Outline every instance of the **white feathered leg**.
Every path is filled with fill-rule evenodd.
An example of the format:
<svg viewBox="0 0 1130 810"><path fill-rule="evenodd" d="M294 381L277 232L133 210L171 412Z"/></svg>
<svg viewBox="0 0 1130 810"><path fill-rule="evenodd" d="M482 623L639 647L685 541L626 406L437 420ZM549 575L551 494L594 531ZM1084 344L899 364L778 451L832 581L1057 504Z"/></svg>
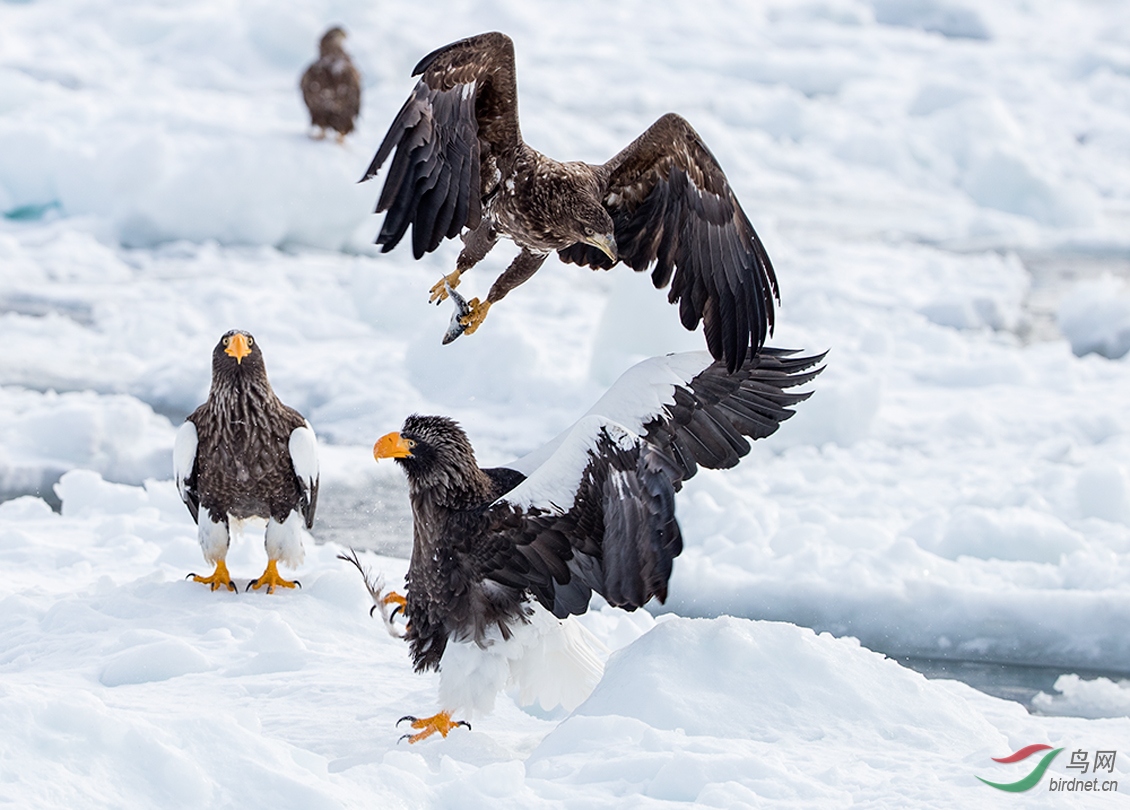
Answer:
<svg viewBox="0 0 1130 810"><path fill-rule="evenodd" d="M296 511L291 511L285 522L279 523L273 518L268 520L265 536L265 549L269 560L280 561L289 567L296 568L304 562L304 540L308 533L305 527L303 517Z"/></svg>
<svg viewBox="0 0 1130 810"><path fill-rule="evenodd" d="M265 536L265 549L269 560L263 575L249 583L248 588L257 590L265 586L270 594L276 586L291 588L301 585L297 580L291 581L283 579L278 573L277 566L279 561L294 569L304 561L303 539L307 534L303 520L297 511L292 511L284 522L280 523L273 518L268 520Z"/></svg>
<svg viewBox="0 0 1130 810"><path fill-rule="evenodd" d="M198 515L198 538L204 557L207 561L215 564L215 570L210 576L204 577L194 574L188 575L194 581L210 584L212 591L224 587L230 590L236 590L226 566L226 556L230 543L230 535L228 523L223 520L216 522L206 508L200 507Z"/></svg>

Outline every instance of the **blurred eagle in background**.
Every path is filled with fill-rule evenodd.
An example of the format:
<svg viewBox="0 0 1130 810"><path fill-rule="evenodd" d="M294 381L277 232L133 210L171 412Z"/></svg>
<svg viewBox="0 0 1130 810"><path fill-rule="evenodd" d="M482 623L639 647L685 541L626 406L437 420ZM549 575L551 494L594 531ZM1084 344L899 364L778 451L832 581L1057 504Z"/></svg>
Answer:
<svg viewBox="0 0 1130 810"><path fill-rule="evenodd" d="M305 103L310 113L311 126L317 129L311 136L320 139L324 138L329 130L335 131L338 144L353 130L355 120L360 112L361 94L361 76L342 45L347 33L341 28L335 26L327 31L320 40L318 59L307 68L301 79L300 85Z"/></svg>
<svg viewBox="0 0 1130 810"><path fill-rule="evenodd" d="M464 244L454 271L431 288L432 301L444 300L464 272L484 258L501 236L511 238L522 251L496 281L484 301L474 297L460 323L468 334L478 329L490 306L533 275L553 250L564 261L606 270L621 261L637 271L651 270L655 288L670 286L668 301L678 304L681 323L691 331L702 321L708 348L733 373L773 330L777 282L770 259L714 156L685 118L668 112L618 154L602 165L555 161L524 144L519 127L513 42L502 33L486 33L450 44L424 57L413 71L420 79L393 122L362 180L373 178L395 150L375 211L387 213L376 241L386 253L397 245L411 225L414 257L433 251L446 238L461 236Z"/></svg>

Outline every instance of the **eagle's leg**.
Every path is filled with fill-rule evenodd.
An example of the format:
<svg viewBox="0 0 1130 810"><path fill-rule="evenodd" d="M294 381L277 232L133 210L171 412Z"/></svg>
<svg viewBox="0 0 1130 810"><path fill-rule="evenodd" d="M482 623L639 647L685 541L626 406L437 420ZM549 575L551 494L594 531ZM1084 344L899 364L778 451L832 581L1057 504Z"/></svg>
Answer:
<svg viewBox="0 0 1130 810"><path fill-rule="evenodd" d="M483 222L480 226L462 236L464 246L457 259L455 270L442 278L431 288L429 302L441 302L448 297L446 285L453 289L458 286L461 275L483 259L498 241L498 233L489 223Z"/></svg>
<svg viewBox="0 0 1130 810"><path fill-rule="evenodd" d="M250 581L247 588L257 590L266 586L267 593L272 593L275 587L294 588L301 585L297 580L291 581L282 578L277 569L277 560L270 559L263 574L258 578Z"/></svg>
<svg viewBox="0 0 1130 810"><path fill-rule="evenodd" d="M272 593L275 586L288 588L301 587L298 581L288 581L280 576L277 569L277 564L280 560L292 566L300 565L304 557L302 543L304 522L302 517L296 510L292 510L281 521L273 516L268 521L265 536L265 549L268 559L268 563L263 575L249 583L248 588L257 590L266 586L268 593Z"/></svg>
<svg viewBox="0 0 1130 810"><path fill-rule="evenodd" d="M209 584L212 591L225 587L232 591L236 591L237 589L230 577L225 560L221 559L216 562L216 566L214 571L209 577L203 577L193 573L189 574L193 581Z"/></svg>
<svg viewBox="0 0 1130 810"><path fill-rule="evenodd" d="M223 588L233 591L237 591L226 566L226 555L230 542L229 527L226 519L214 520L208 508L200 507L198 515L198 537L205 559L215 564L215 570L209 577L203 577L193 573L187 576L194 581L208 584L212 591Z"/></svg>
<svg viewBox="0 0 1130 810"><path fill-rule="evenodd" d="M523 247L521 252L504 272L494 282L485 301L475 298L469 301L470 312L459 320L466 327L465 334L473 334L485 319L490 306L503 298L511 290L528 280L541 267L549 253L535 252Z"/></svg>
<svg viewBox="0 0 1130 810"><path fill-rule="evenodd" d="M435 715L425 718L417 718L413 716L406 716L397 721L397 725L406 720L410 721L412 728L420 730L416 733L403 735L400 739L408 739L409 743L414 743L426 738L439 731L444 738L455 727L464 726L470 731L471 725L465 721L451 721L451 712L441 711Z"/></svg>

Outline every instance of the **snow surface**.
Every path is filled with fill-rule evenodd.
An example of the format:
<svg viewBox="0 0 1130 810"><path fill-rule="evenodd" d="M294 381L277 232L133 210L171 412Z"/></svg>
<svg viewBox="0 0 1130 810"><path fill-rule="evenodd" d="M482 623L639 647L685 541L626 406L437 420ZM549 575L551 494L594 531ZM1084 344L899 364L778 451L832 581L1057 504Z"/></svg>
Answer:
<svg viewBox="0 0 1130 810"><path fill-rule="evenodd" d="M1028 771L990 762L1034 741L1086 749L1130 750L1128 704L1119 673L1130 673L1130 368L1125 361L1130 305L1130 18L1118 1L705 0L697 4L496 2L139 3L126 0L0 2L0 492L0 705L0 800L26 806L544 806L974 806L989 800L975 775L1006 781ZM410 67L439 44L494 28L516 39L523 136L555 157L603 162L669 109L688 117L719 159L776 265L783 295L774 345L830 352L812 399L733 471L699 473L678 498L685 541L663 617L595 610L585 625L617 652L590 700L568 719L524 713L508 697L471 732L413 748L396 744L395 718L433 707L436 678L411 674L404 648L367 617L366 591L333 544L308 547L298 594L215 594L182 578L206 566L171 478L175 427L207 394L212 345L229 328L249 329L260 342L275 389L318 433L323 495L314 531L343 521L335 503L373 503L353 527L358 537L409 537L399 470L371 463L371 442L413 412L450 414L464 424L484 465L501 464L545 444L585 413L619 374L642 357L704 348L644 276L550 264L495 309L477 334L440 346L450 311L427 306L427 288L453 265L457 243L415 263L408 249L375 253L377 183L356 184L411 85ZM296 82L328 25L343 24L366 85L362 118L345 147L309 141ZM1068 674L1034 704L1043 717L949 681L929 681L872 652L1059 666ZM262 572L261 539L245 536L228 559L240 584ZM459 290L480 297L514 252L502 244ZM393 582L405 560L368 557ZM1043 802L1043 787L1008 799L1023 807ZM1108 670L1109 679L1074 679L1074 671ZM1063 268L1053 283L1037 269Z"/></svg>

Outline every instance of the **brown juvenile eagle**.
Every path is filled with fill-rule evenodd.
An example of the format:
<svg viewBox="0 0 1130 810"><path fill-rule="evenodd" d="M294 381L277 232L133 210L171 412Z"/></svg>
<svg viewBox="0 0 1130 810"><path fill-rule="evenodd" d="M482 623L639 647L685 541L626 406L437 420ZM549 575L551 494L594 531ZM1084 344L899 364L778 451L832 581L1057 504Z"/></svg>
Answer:
<svg viewBox="0 0 1130 810"><path fill-rule="evenodd" d="M344 139L354 128L354 122L360 111L361 93L361 77L341 43L347 36L341 27L332 27L320 39L319 58L307 68L301 79L300 85L305 103L310 113L311 125L318 131L313 137L320 139L325 137L327 130L337 131L337 142L342 143Z"/></svg>
<svg viewBox="0 0 1130 810"><path fill-rule="evenodd" d="M733 374L703 351L650 359L630 369L579 422L544 447L503 468L481 469L465 433L451 418L409 415L400 431L381 436L374 448L375 458L395 458L407 474L414 519L414 541L407 579L407 637L416 670L440 670L440 712L428 718L408 717L417 732L408 737L412 742L465 723L451 718L491 710L497 693L509 683L518 687L520 702L573 708L585 698L602 673L601 657L569 615L585 613L594 590L615 606L633 611L655 597L664 602L674 559L683 547L675 512L675 494L699 467L730 468L751 449L747 440L770 436L810 393L790 393L786 390L813 380L824 355L796 357L795 352L764 348L748 353Z"/></svg>
<svg viewBox="0 0 1130 810"><path fill-rule="evenodd" d="M177 488L198 526L198 538L206 560L216 565L213 573L206 577L190 574L195 581L236 591L225 562L233 526L254 518L267 521L265 541L268 562L263 575L249 583L248 588L294 587L298 583L281 578L276 567L279 560L293 567L303 562L303 534L312 527L318 494L319 476L315 435L308 421L277 398L268 380L260 347L248 332L233 330L223 336L213 351L212 386L206 402L189 415L175 437L174 470Z"/></svg>
<svg viewBox="0 0 1130 810"><path fill-rule="evenodd" d="M552 250L564 261L606 269L621 261L640 272L654 265L652 280L657 289L670 283L669 302L678 304L682 324L692 331L702 320L709 351L732 371L772 333L777 283L770 259L714 156L685 119L669 112L604 165L555 161L524 144L519 128L513 42L502 33L487 33L456 42L423 57L412 73L422 77L390 127L363 179L371 179L396 149L375 211L388 211L376 241L385 253L397 245L411 224L414 257L434 250L443 239L461 235L464 244L454 271L431 288L431 300L442 300L464 273L484 257L502 235L511 238L522 251L494 283L485 300L471 299L471 311L461 320L468 334L476 330L492 304L532 276Z"/></svg>

